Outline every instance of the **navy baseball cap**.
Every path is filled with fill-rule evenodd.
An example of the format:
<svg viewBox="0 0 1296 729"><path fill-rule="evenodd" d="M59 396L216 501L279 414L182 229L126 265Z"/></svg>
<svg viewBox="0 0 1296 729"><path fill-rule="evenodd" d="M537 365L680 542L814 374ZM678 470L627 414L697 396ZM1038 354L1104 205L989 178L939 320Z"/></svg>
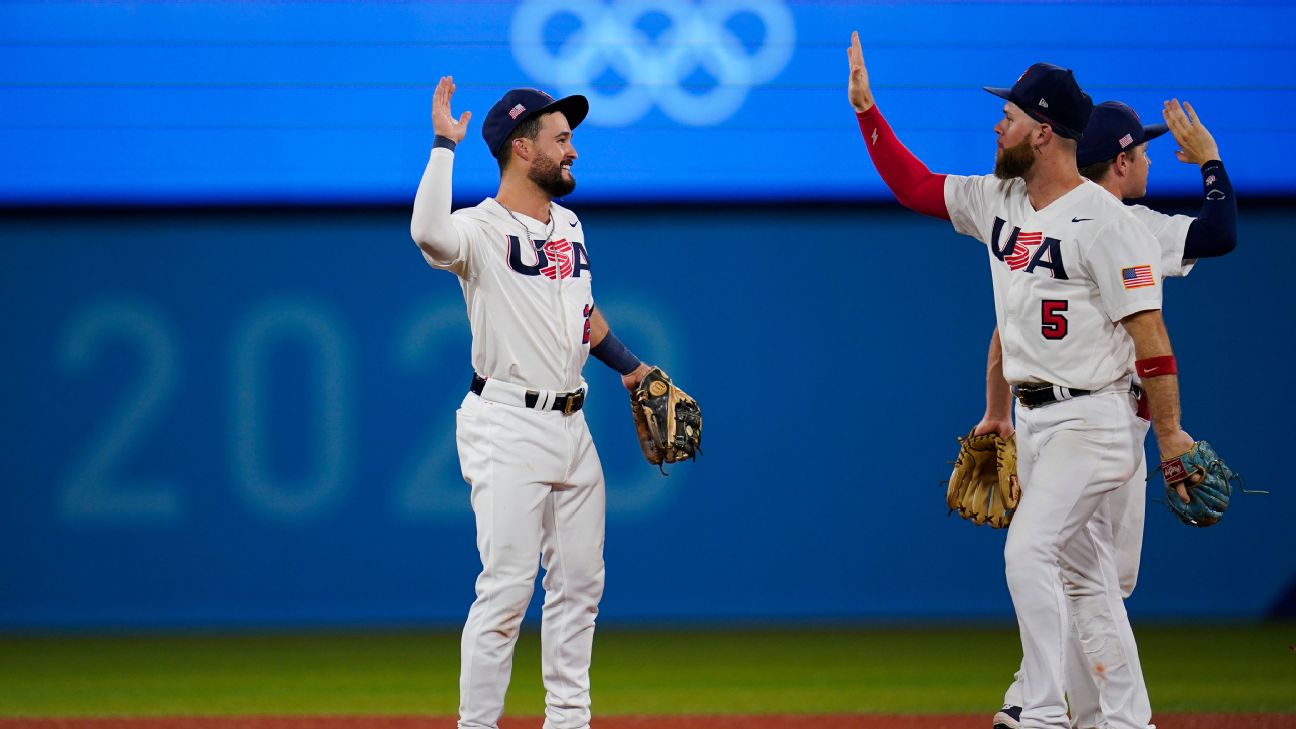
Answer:
<svg viewBox="0 0 1296 729"><path fill-rule="evenodd" d="M1144 125L1135 111L1126 104L1116 101L1107 101L1095 106L1087 126L1077 148L1077 167L1085 167L1117 157L1121 152L1162 135L1169 130L1166 124Z"/></svg>
<svg viewBox="0 0 1296 729"><path fill-rule="evenodd" d="M489 111L482 126L482 136L494 156L517 126L527 119L537 115L552 112L562 112L572 130L576 128L588 114L589 108L588 100L583 95L573 95L557 100L545 92L530 88L517 88L509 91L502 96Z"/></svg>
<svg viewBox="0 0 1296 729"><path fill-rule="evenodd" d="M1046 63L1036 63L1028 68L1011 88L983 87L986 91L1015 104L1037 121L1048 124L1061 136L1078 141L1086 128L1093 106L1091 99L1078 85L1071 70Z"/></svg>

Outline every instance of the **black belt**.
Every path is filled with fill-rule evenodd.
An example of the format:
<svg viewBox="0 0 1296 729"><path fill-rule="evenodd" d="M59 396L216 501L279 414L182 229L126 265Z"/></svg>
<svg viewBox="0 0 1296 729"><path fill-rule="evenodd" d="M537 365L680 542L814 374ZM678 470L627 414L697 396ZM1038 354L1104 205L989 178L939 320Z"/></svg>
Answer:
<svg viewBox="0 0 1296 729"><path fill-rule="evenodd" d="M1047 383L1040 383L1036 384L1026 384L1013 386L1012 390L1022 407L1033 408L1048 404L1091 394L1089 390L1062 387ZM1141 395L1142 391L1141 387L1136 383L1131 382L1130 390L1136 397ZM1060 390L1062 397L1057 396Z"/></svg>
<svg viewBox="0 0 1296 729"><path fill-rule="evenodd" d="M555 395L553 403L548 409L562 412L569 415L582 409L585 399L585 390L581 390L571 393L564 393ZM481 396L487 380L474 373L470 389L474 394ZM534 409L540 398L540 393L533 390L527 390L524 397L525 407Z"/></svg>

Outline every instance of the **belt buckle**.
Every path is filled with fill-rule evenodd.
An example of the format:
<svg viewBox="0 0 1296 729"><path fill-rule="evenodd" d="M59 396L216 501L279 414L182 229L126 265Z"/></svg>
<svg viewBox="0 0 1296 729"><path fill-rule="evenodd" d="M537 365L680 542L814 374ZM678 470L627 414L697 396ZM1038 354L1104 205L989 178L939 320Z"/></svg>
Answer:
<svg viewBox="0 0 1296 729"><path fill-rule="evenodd" d="M570 415L576 411L579 406L583 403L584 395L583 389L568 395L562 411L564 415Z"/></svg>
<svg viewBox="0 0 1296 729"><path fill-rule="evenodd" d="M1034 404L1027 402L1027 398L1042 391L1047 390L1051 392L1051 386L1041 383L1033 386L1025 384L1014 386L1013 392L1020 404L1027 409L1032 409L1038 406L1038 403Z"/></svg>

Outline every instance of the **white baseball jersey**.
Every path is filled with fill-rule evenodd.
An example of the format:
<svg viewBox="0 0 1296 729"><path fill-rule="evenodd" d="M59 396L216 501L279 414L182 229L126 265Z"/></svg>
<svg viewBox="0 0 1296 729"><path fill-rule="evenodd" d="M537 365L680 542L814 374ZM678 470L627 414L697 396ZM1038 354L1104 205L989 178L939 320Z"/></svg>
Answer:
<svg viewBox="0 0 1296 729"><path fill-rule="evenodd" d="M1099 185L1087 180L1038 212L1031 207L1024 180L1001 181L993 176L948 176L944 188L945 202L955 229L986 244L991 267L997 320L1003 347L1005 379L1011 384L1048 382L1072 388L1097 390L1132 372L1134 357L1133 341L1118 321L1140 311L1161 309L1162 255L1157 241L1126 206Z"/></svg>
<svg viewBox="0 0 1296 729"><path fill-rule="evenodd" d="M581 223L573 212L554 203L550 206L551 219L548 224L506 209L491 197L474 207L462 209L438 220L439 240L419 246L429 265L457 273L464 293L472 335L471 365L480 376L502 380L531 389L570 392L583 387L582 371L589 349L589 320L593 305L590 265ZM426 220L449 208L453 152L434 148L429 165L432 189L417 197L413 227L420 228L420 215Z"/></svg>
<svg viewBox="0 0 1296 729"><path fill-rule="evenodd" d="M1161 273L1163 277L1186 277L1195 265L1196 259L1184 260L1184 253L1188 231L1195 217L1183 215L1167 215L1141 205L1131 205L1126 207L1148 230L1156 238L1162 252Z"/></svg>

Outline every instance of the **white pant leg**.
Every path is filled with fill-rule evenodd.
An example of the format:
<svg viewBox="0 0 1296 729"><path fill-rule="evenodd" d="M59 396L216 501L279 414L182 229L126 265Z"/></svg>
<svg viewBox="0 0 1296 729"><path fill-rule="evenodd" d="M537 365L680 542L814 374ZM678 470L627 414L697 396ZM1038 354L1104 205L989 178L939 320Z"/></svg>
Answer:
<svg viewBox="0 0 1296 729"><path fill-rule="evenodd" d="M1069 654L1067 683L1074 726L1081 727L1104 727L1142 729L1150 726L1151 708L1134 639L1125 610L1112 546L1108 504L1104 504L1085 527L1065 546L1061 555L1067 593L1079 648Z"/></svg>
<svg viewBox="0 0 1296 729"><path fill-rule="evenodd" d="M1067 729L1069 725L1063 682L1070 619L1062 582L1060 559L1062 549L1089 521L1105 496L1129 480L1136 470L1143 432L1135 432L1137 419L1128 405L1128 395L1106 392L1033 409L1017 409L1019 469L1024 495L1010 527L1005 548L1005 571L1022 635L1024 676L1022 726L1028 729ZM1119 617L1128 626L1122 606Z"/></svg>
<svg viewBox="0 0 1296 729"><path fill-rule="evenodd" d="M476 582L476 599L469 610L461 641L460 729L494 729L502 712L511 671L514 648L525 612L531 598L538 569L545 518L553 483L562 481L568 468L560 413L536 411L490 402L469 394L457 414L457 438L462 474L470 486L482 570Z"/></svg>
<svg viewBox="0 0 1296 729"><path fill-rule="evenodd" d="M1134 590L1138 578L1143 538L1147 497L1147 455L1142 454L1135 475L1109 498L1114 536L1115 559L1123 597L1128 598ZM1144 433L1148 427L1145 423Z"/></svg>
<svg viewBox="0 0 1296 729"><path fill-rule="evenodd" d="M1098 688L1087 661L1084 646L1080 639L1080 630L1077 624L1076 602L1071 596L1071 587L1064 578L1064 589L1068 594L1069 620L1070 629L1066 656L1065 673L1065 684L1073 729L1083 728L1088 729L1105 726L1099 703Z"/></svg>
<svg viewBox="0 0 1296 729"><path fill-rule="evenodd" d="M604 584L605 488L601 465L583 414L577 413L565 419L573 451L569 474L563 484L557 485L546 500L541 562L545 570L542 645L543 674L546 691L546 717L543 729L588 729L590 721L590 670L595 622Z"/></svg>
<svg viewBox="0 0 1296 729"><path fill-rule="evenodd" d="M1146 500L1146 457L1141 453L1136 473L1124 484L1104 499L1100 509L1106 512L1105 520L1111 525L1115 561L1122 596L1128 598L1136 585L1141 558ZM1099 704L1098 689L1092 667L1086 659L1074 619L1075 609L1074 601L1069 600L1072 615L1071 626L1071 642L1065 674L1065 684L1073 728L1088 729L1104 726L1104 721ZM1019 668L1004 696L1004 705L1021 706L1023 673ZM1073 576L1063 571L1064 584ZM1131 396L1131 407L1137 408L1137 400Z"/></svg>
<svg viewBox="0 0 1296 729"><path fill-rule="evenodd" d="M1077 591L1071 582L1064 561L1063 580L1068 608L1068 642L1064 672L1064 685L1073 729L1090 729L1104 726L1095 677L1087 660L1076 620ZM1023 703L1024 663L1014 674L1013 680L1004 695L1003 705L1021 707ZM1105 501L1100 510L1107 508Z"/></svg>
<svg viewBox="0 0 1296 729"><path fill-rule="evenodd" d="M1021 707L1023 700L1022 696L1024 675L1024 660L1023 665L1014 673L1013 680L1004 695L1003 705Z"/></svg>

